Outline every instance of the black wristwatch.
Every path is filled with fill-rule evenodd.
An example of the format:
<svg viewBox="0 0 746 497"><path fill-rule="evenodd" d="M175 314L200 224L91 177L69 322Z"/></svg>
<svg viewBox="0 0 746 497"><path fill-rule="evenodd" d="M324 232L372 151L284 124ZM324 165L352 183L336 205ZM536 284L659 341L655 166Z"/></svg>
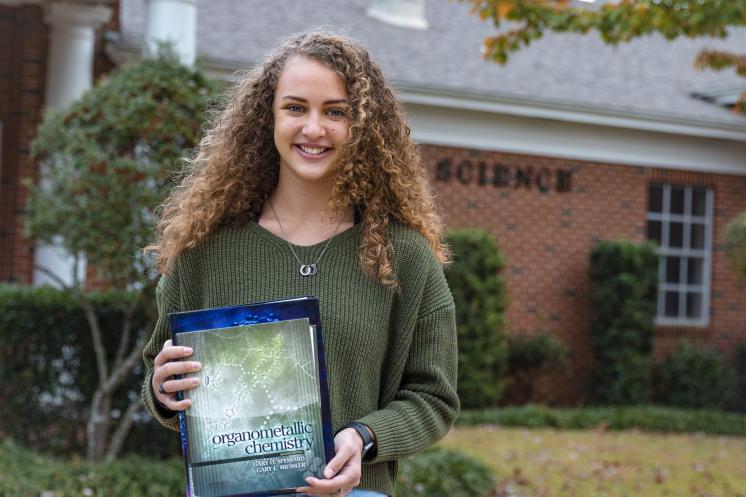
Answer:
<svg viewBox="0 0 746 497"><path fill-rule="evenodd" d="M347 428L351 428L357 431L363 441L362 456L362 461L367 461L373 459L375 456L375 443L371 434L371 430L364 424L357 422L350 422L343 426L339 431Z"/></svg>

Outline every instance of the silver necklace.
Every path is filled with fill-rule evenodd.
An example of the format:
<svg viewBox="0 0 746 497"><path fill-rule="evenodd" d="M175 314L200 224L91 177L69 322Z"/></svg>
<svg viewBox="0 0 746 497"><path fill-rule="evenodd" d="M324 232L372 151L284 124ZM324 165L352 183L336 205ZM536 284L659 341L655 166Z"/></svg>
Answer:
<svg viewBox="0 0 746 497"><path fill-rule="evenodd" d="M339 222L335 228L334 232L327 241L316 261L310 264L304 264L299 258L292 245L288 240L288 237L278 217L272 202L268 200L269 205L271 209L286 242L292 254L296 260L299 266L299 272L301 276L307 277L314 276L318 270L317 266L328 248L332 238L336 235L343 221L344 217L340 216Z"/></svg>

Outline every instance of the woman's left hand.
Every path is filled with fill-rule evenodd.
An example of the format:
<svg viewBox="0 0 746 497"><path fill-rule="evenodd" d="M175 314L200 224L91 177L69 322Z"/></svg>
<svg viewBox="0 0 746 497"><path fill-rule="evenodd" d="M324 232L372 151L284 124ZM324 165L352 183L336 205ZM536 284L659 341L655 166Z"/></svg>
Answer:
<svg viewBox="0 0 746 497"><path fill-rule="evenodd" d="M360 484L363 441L355 429L348 428L339 432L334 438L336 455L327 465L323 474L325 479L319 479L312 477L306 479L309 486L296 488L296 492L314 495L321 497L343 497Z"/></svg>

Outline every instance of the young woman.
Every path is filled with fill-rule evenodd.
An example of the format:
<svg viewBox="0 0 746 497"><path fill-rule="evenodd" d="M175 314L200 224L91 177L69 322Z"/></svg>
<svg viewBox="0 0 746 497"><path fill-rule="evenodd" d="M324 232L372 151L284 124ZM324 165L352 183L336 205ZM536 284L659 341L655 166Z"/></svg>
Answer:
<svg viewBox="0 0 746 497"><path fill-rule="evenodd" d="M163 425L178 431L177 411L189 409L189 400L177 401L174 393L196 387L197 378L177 380L172 376L197 371L201 365L187 359L192 351L170 344L167 314L173 312L311 295L320 299L336 457L326 466L323 479L310 478L298 492L322 496L356 495L393 495L398 459L425 449L445 434L459 411L456 384L457 357L453 301L441 268L449 258L427 180L401 108L379 69L362 46L344 37L316 31L288 39L234 87L226 106L203 139L187 175L164 204L156 243L148 248L156 253L162 276L157 291L159 319L144 356L147 372L142 394L149 410Z"/></svg>

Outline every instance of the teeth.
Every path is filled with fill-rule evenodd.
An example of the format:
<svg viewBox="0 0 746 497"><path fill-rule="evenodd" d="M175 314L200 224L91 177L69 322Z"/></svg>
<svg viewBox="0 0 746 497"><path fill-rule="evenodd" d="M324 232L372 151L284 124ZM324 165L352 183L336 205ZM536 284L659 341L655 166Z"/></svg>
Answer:
<svg viewBox="0 0 746 497"><path fill-rule="evenodd" d="M300 145L299 147L306 153L313 154L315 155L323 152L327 149L322 147L321 148L309 147L304 146Z"/></svg>

